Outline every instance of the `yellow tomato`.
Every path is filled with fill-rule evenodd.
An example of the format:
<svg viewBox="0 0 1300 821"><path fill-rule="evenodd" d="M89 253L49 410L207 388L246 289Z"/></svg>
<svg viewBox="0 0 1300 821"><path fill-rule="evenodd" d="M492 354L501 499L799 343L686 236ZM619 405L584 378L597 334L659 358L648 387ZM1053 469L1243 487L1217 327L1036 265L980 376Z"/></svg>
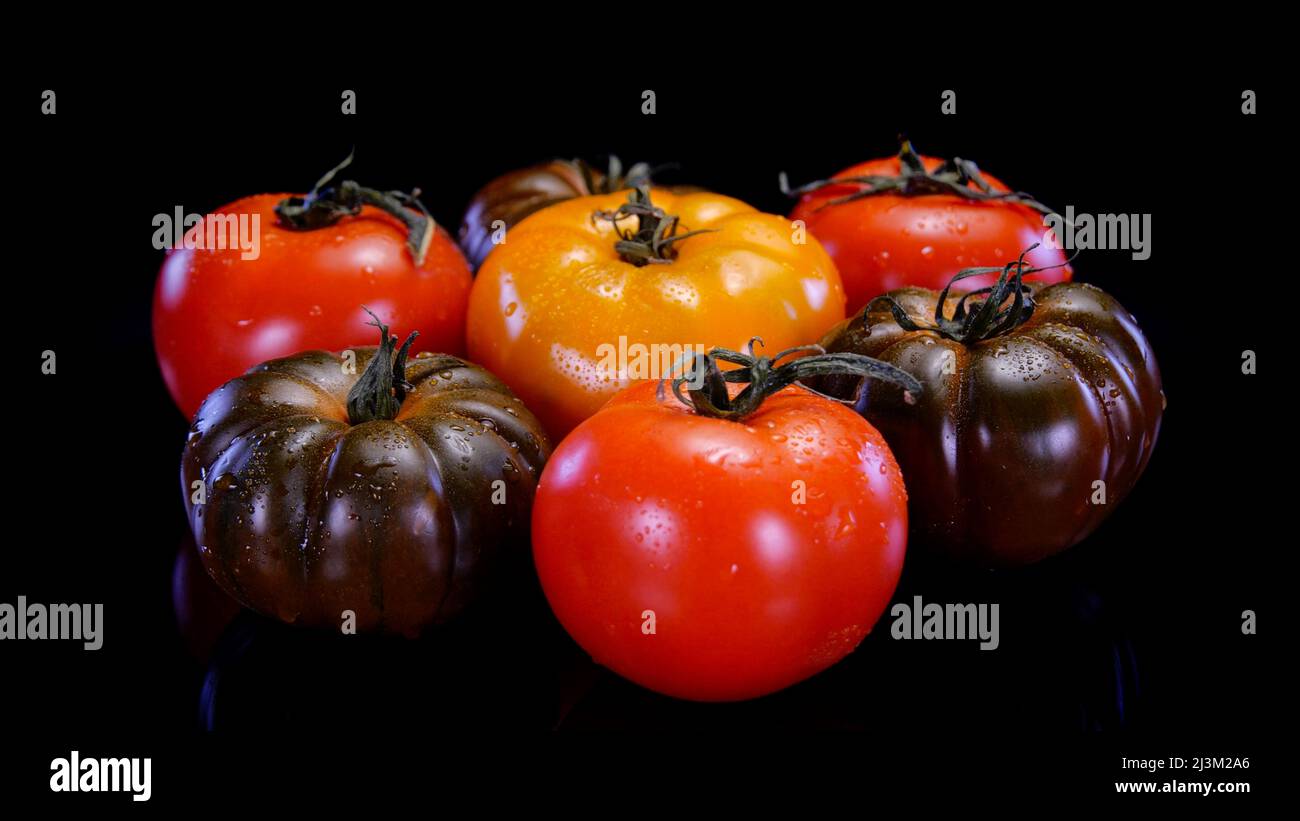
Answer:
<svg viewBox="0 0 1300 821"><path fill-rule="evenodd" d="M575 198L543 209L512 228L479 269L471 294L468 319L469 357L505 380L539 418L556 442L619 391L638 379L672 377L671 368L681 355L706 351L718 346L741 350L753 336L762 337L768 353L813 342L844 317L845 295L835 265L818 241L785 218L759 212L739 200L708 192L679 194L657 189ZM666 242L653 249L656 225Z"/></svg>

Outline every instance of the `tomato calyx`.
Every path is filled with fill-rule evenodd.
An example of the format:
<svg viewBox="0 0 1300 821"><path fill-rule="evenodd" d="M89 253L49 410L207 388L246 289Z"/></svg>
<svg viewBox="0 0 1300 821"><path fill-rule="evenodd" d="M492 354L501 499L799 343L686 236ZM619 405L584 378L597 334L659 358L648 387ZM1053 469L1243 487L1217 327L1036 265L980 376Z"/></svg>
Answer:
<svg viewBox="0 0 1300 821"><path fill-rule="evenodd" d="M911 405L922 390L921 383L909 373L897 367L864 355L846 352L827 353L821 345L804 345L784 350L773 357L755 356L754 343L763 344L761 338L755 337L748 344L748 354L718 347L705 354L697 354L684 373L672 381L672 389L676 398L702 416L738 421L754 413L768 397L803 379L831 375L852 375L889 381L902 387L906 401ZM749 383L733 399L727 387L727 383ZM840 403L845 401L803 385L805 390ZM724 371L718 366L719 361L735 364L740 368ZM780 361L795 354L810 354L779 365ZM662 400L664 379L657 389Z"/></svg>
<svg viewBox="0 0 1300 821"><path fill-rule="evenodd" d="M294 230L316 230L333 225L343 218L360 214L363 206L368 205L379 208L402 222L407 230L407 245L417 266L422 265L435 232L435 222L419 198L421 192L417 188L411 193L396 191L383 192L362 186L354 181L348 179L332 185L336 175L352 163L354 157L351 152L341 163L326 173L306 196L289 196L278 203L274 210L282 226Z"/></svg>
<svg viewBox="0 0 1300 821"><path fill-rule="evenodd" d="M583 159L576 159L572 161L581 175L587 191L591 194L609 194L630 188L636 188L643 185L648 186L652 184L651 177L655 170L646 162L635 163L624 172L620 158L615 155L609 155L606 172L599 172Z"/></svg>
<svg viewBox="0 0 1300 821"><path fill-rule="evenodd" d="M851 202L871 196L890 195L909 197L932 195L954 195L973 201L991 201L1022 205L1044 214L1050 214L1054 211L1025 192L998 192L984 179L976 163L957 157L944 160L933 172L927 171L923 161L908 139L900 137L900 174L849 176L811 182L792 189L784 172L779 174L779 186L785 195L795 198L830 186L856 185L861 187L853 193L830 199L815 210Z"/></svg>
<svg viewBox="0 0 1300 821"><path fill-rule="evenodd" d="M1000 267L974 267L960 270L942 290L936 303L933 325L916 322L891 295L878 296L867 305L864 313L870 313L878 304L888 307L896 323L906 331L933 331L948 339L965 344L971 344L1007 333L1027 321L1036 309L1032 289L1023 283L1024 276L1068 265L1073 258L1052 266L1030 267L1024 257L1040 245L1036 243L1021 253L1018 259ZM969 291L959 298L950 317L943 316L950 289L960 280L999 272L999 278L993 286ZM979 295L984 297L968 306L966 301Z"/></svg>
<svg viewBox="0 0 1300 821"><path fill-rule="evenodd" d="M613 223L620 238L615 244L615 249L623 260L639 267L649 264L662 264L671 262L676 256L675 243L702 233L707 233L713 229L700 229L678 234L679 217L668 214L651 202L649 184L641 180L631 191L628 201L615 210L598 210L592 213L593 224L600 220L607 220ZM618 220L633 216L638 220L636 230L617 228Z"/></svg>
<svg viewBox="0 0 1300 821"><path fill-rule="evenodd" d="M412 331L400 348L396 350L397 336L389 336L389 329L375 313L361 306L374 320L368 324L379 329L381 337L379 348L356 383L347 394L347 406L349 422L354 425L376 420L390 420L395 418L408 390L413 387L405 378L407 357L412 343L419 335L419 331Z"/></svg>

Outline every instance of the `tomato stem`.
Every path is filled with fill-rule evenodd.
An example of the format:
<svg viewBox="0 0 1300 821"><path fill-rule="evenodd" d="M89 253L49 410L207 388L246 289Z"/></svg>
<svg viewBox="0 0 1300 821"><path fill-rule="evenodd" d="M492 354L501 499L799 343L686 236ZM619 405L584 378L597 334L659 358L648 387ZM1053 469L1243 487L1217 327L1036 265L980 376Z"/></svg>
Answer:
<svg viewBox="0 0 1300 821"><path fill-rule="evenodd" d="M1022 205L1044 214L1054 213L1052 209L1023 192L996 192L983 177L976 163L956 157L945 160L932 172L927 172L923 161L907 138L900 136L900 172L897 176L885 175L848 176L811 182L796 188L790 188L786 173L780 172L779 179L780 190L789 197L797 197L831 186L860 186L858 191L831 199L819 206L817 210L831 206L844 204L867 197L887 194L906 197L949 194L975 201L995 201Z"/></svg>
<svg viewBox="0 0 1300 821"><path fill-rule="evenodd" d="M1023 283L1024 276L1069 265L1073 258L1054 265L1039 268L1028 266L1025 256L1039 246L1036 242L1020 254L1018 259L1000 267L974 267L961 270L946 285L937 299L933 324L922 324L913 319L893 297L887 294L874 298L863 311L870 314L879 304L887 307L898 325L906 331L929 330L960 343L969 344L1005 334L1027 321L1035 310L1032 288ZM1000 275L994 286L968 291L958 299L951 317L945 317L944 312L950 289L960 280L995 273ZM968 308L967 299L983 295L983 300L975 300Z"/></svg>
<svg viewBox="0 0 1300 821"><path fill-rule="evenodd" d="M413 387L405 378L406 361L412 344L420 333L413 330L394 357L397 340L396 336L389 337L389 329L374 312L362 305L373 321L368 324L379 329L381 337L379 348L356 383L348 393L347 404L349 422L354 425L376 420L390 420L395 418L408 390Z"/></svg>
<svg viewBox="0 0 1300 821"><path fill-rule="evenodd" d="M363 206L368 205L379 208L402 222L407 230L407 245L417 266L423 264L436 228L436 223L419 198L419 188L409 194L399 191L383 192L362 186L351 180L345 180L335 185L331 184L337 174L352 163L354 154L350 153L343 161L324 175L307 195L287 197L276 205L274 210L283 226L295 230L316 230L333 225L346 216L360 215Z"/></svg>
<svg viewBox="0 0 1300 821"><path fill-rule="evenodd" d="M622 163L617 155L609 155L607 169L603 174L597 171L583 159L576 159L572 161L582 176L587 191L591 194L608 194L627 189L651 184L651 176L655 170L646 162L635 163L624 173Z"/></svg>
<svg viewBox="0 0 1300 821"><path fill-rule="evenodd" d="M739 421L755 412L768 397L803 379L828 375L852 375L889 381L903 388L906 401L913 402L922 389L921 383L909 373L897 367L861 354L849 353L828 353L819 345L801 346L785 350L770 358L754 355L754 344L763 345L761 338L750 339L747 353L716 347L706 354L698 354L685 373L672 380L672 390L677 398L703 416ZM741 392L732 398L727 387L727 383L749 383ZM724 371L718 365L719 360L741 366L736 369ZM837 402L846 402L802 385L806 390ZM793 354L810 354L780 365L775 364ZM661 397L664 384L662 380L659 385Z"/></svg>
<svg viewBox="0 0 1300 821"><path fill-rule="evenodd" d="M636 183L629 196L628 201L615 210L596 210L592 216L593 225L597 220L607 220L613 223L620 238L614 246L623 260L639 267L654 263L661 264L671 262L676 256L675 243L695 235L708 232L713 229L701 229L678 234L679 218L675 215L670 215L651 202L649 184L642 179ZM618 229L618 220L634 216L637 220L637 230Z"/></svg>

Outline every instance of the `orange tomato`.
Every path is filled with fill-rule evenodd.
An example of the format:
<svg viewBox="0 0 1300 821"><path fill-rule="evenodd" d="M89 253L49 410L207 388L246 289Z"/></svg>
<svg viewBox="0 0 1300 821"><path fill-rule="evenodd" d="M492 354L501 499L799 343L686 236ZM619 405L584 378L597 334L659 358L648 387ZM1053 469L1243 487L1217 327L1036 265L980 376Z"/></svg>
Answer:
<svg viewBox="0 0 1300 821"><path fill-rule="evenodd" d="M468 356L502 378L541 420L556 442L597 410L615 393L641 379L670 377L669 369L682 353L706 352L717 346L741 350L752 336L762 336L769 353L812 342L844 317L845 295L835 264L813 236L797 234L787 218L761 213L739 200L708 192L677 194L657 188L648 191L652 206L680 219L666 258L638 266L615 246L639 231L647 233L657 220L633 212L611 216L637 192L581 197L547 207L520 222L488 256L474 281L468 313Z"/></svg>

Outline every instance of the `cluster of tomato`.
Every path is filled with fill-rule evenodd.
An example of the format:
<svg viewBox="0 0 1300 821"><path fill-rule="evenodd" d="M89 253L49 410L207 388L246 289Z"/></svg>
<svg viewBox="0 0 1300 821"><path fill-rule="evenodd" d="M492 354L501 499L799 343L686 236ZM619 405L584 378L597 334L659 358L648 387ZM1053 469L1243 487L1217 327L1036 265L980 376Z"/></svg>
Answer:
<svg viewBox="0 0 1300 821"><path fill-rule="evenodd" d="M309 194L250 196L213 213L261 215L260 257L242 260L239 250L182 248L169 252L156 287L153 330L162 373L177 403L194 421L181 468L186 505L204 566L221 587L247 606L297 624L335 625L346 610L362 627L413 634L451 616L472 599L513 545L531 543L538 576L559 621L598 662L658 692L705 700L744 699L781 689L834 663L856 647L880 616L898 583L907 542L947 558L993 566L1030 563L1078 543L1135 484L1154 446L1164 401L1156 362L1131 315L1099 289L1074 282L1061 250L1040 243L1045 207L964 161L922 157L905 144L897 157L868 162L791 192L799 199L790 218L766 214L720 193L653 186L644 167L598 173L581 163L553 162L505 175L480 191L466 212L458 247L413 197L325 177ZM599 353L622 343L705 350L641 381ZM365 305L381 344L359 348ZM399 346L387 326L420 331Z"/></svg>

